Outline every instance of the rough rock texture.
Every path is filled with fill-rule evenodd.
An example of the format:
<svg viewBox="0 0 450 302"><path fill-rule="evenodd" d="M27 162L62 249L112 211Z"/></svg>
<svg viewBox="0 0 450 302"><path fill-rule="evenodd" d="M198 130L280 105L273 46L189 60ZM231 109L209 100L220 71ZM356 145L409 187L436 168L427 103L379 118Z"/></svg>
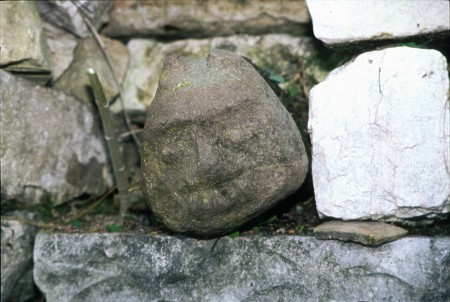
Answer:
<svg viewBox="0 0 450 302"><path fill-rule="evenodd" d="M352 221L348 222L344 221L330 221L321 224L314 229L315 237L321 239L335 239L362 243L368 245L378 245L404 237L408 233L405 229L389 224L377 222L372 222Z"/></svg>
<svg viewBox="0 0 450 302"><path fill-rule="evenodd" d="M33 268L32 264L33 248L34 238L37 232L37 228L6 217L2 216L1 225L1 301L25 301L33 296L33 280L30 272ZM31 217L25 217L30 219Z"/></svg>
<svg viewBox="0 0 450 302"><path fill-rule="evenodd" d="M113 184L107 163L107 157L104 143L98 123L94 119L92 108L71 97L33 84L0 70L1 98L2 102L1 119L2 138L1 151L1 200L2 208L8 202L20 202L27 203L50 202L58 204L76 197L84 193L100 194Z"/></svg>
<svg viewBox="0 0 450 302"><path fill-rule="evenodd" d="M0 4L0 43L1 47L0 66L7 65L6 68L11 71L22 72L49 73L50 67L48 46L43 33L42 23L35 6L35 2L25 1L2 1Z"/></svg>
<svg viewBox="0 0 450 302"><path fill-rule="evenodd" d="M434 33L449 32L450 9L448 0L426 0L420 1L398 0L393 1L387 0L371 0L361 1L345 0L341 1L329 0L306 0L313 23L314 35L319 39L328 44L340 44L368 40L391 39L405 38L410 36Z"/></svg>
<svg viewBox="0 0 450 302"><path fill-rule="evenodd" d="M44 32L49 48L51 54L52 70L53 81L59 78L63 73L71 64L74 56L74 51L79 41L79 40L71 34L47 22L44 22Z"/></svg>
<svg viewBox="0 0 450 302"><path fill-rule="evenodd" d="M103 34L117 37L130 36L141 36L156 35L180 37L224 36L243 33L256 34L277 32L302 33L305 29L304 25L310 21L306 3L302 1L284 1L280 2L266 1L246 1L224 0L194 1L151 1L128 0L124 1L117 1L111 13L109 25L102 31Z"/></svg>
<svg viewBox="0 0 450 302"><path fill-rule="evenodd" d="M112 65L117 81L116 82L104 56L94 38L88 38L79 42L75 50L73 62L60 78L55 82L54 87L59 90L83 100L88 103L92 102L92 94L88 89L90 85L86 72L86 68L94 68L102 84L107 99L111 100L117 95L128 64L129 55L126 46L115 40L104 37L101 38L105 46L105 50L108 54L111 60Z"/></svg>
<svg viewBox="0 0 450 302"><path fill-rule="evenodd" d="M311 237L288 236L221 238L211 251L215 240L203 241L185 238L123 234L59 234L39 233L36 239L34 254L35 265L34 276L36 283L48 302L57 301L228 301L408 301L445 301L450 293L448 282L450 275L449 237L408 237L374 248L340 241L318 240Z"/></svg>
<svg viewBox="0 0 450 302"><path fill-rule="evenodd" d="M143 136L142 155L143 191L153 211L170 228L176 231L205 235L227 232L263 212L300 187L307 173L308 161L299 131L292 118L265 81L249 63L234 53L222 50L212 50L206 59L189 59L185 57L170 56L165 62L155 99L149 110Z"/></svg>
<svg viewBox="0 0 450 302"><path fill-rule="evenodd" d="M346 220L353 219L367 219L400 220L410 218L433 218L450 212L450 156L449 152L450 134L448 92L449 83L446 58L438 51L399 47L365 53L359 56L352 62L333 71L326 80L313 88L310 95L309 129L313 146L312 165L317 210L321 217L329 216Z"/></svg>
<svg viewBox="0 0 450 302"><path fill-rule="evenodd" d="M109 17L109 12L114 4L113 0L92 1L88 0L77 0L73 1L36 1L36 5L43 19L51 23L56 26L72 33L78 37L87 37L91 35L91 32L83 19L83 15L87 18L92 25L98 30L102 25L108 21Z"/></svg>
<svg viewBox="0 0 450 302"><path fill-rule="evenodd" d="M298 73L299 67L296 63L301 59L311 54L313 48L311 38L295 37L283 34L270 34L261 36L237 35L229 37L219 37L208 39L188 39L167 43L163 43L148 39L133 39L127 45L129 52L133 54L130 59L130 64L122 86L125 109L134 114L134 119L138 119L138 113L145 118L145 114L155 95L160 74L166 57L173 54L180 54L194 58L205 57L212 48L229 50L247 58L262 70L269 70L288 78ZM117 112L121 110L121 105L117 101L111 109Z"/></svg>

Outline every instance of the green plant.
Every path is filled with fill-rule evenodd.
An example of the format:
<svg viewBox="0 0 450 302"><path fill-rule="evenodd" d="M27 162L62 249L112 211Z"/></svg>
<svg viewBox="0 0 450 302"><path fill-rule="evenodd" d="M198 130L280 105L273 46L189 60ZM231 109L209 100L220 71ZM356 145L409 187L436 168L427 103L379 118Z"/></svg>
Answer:
<svg viewBox="0 0 450 302"><path fill-rule="evenodd" d="M297 229L298 233L301 234L305 234L306 232L306 228L303 224L301 227L300 225Z"/></svg>
<svg viewBox="0 0 450 302"><path fill-rule="evenodd" d="M121 226L115 224L111 224L111 225L106 226L106 230L109 232L117 232L121 231L122 227L121 229Z"/></svg>
<svg viewBox="0 0 450 302"><path fill-rule="evenodd" d="M412 48L417 48L426 49L427 47L426 45L427 43L418 44L414 42L405 42L401 43L397 43L396 46L404 46Z"/></svg>
<svg viewBox="0 0 450 302"><path fill-rule="evenodd" d="M284 83L285 81L284 77L281 75L275 72L274 70L270 69L266 69L265 71L267 75L267 78L274 82L279 84L280 83Z"/></svg>
<svg viewBox="0 0 450 302"><path fill-rule="evenodd" d="M84 221L79 219L73 219L68 222L68 223L74 226L75 227L79 228L80 227L84 224Z"/></svg>
<svg viewBox="0 0 450 302"><path fill-rule="evenodd" d="M287 87L287 91L290 98L294 98L298 96L299 92L300 92L297 86L295 85L290 85Z"/></svg>
<svg viewBox="0 0 450 302"><path fill-rule="evenodd" d="M232 233L229 235L230 238L234 240L235 239L240 236L240 232L238 231L236 231Z"/></svg>

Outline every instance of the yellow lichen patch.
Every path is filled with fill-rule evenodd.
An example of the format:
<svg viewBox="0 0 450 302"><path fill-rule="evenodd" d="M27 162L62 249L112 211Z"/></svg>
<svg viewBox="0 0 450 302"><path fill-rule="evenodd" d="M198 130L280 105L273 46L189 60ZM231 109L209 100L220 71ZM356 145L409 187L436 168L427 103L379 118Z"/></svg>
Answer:
<svg viewBox="0 0 450 302"><path fill-rule="evenodd" d="M189 86L192 83L189 81L183 81L185 82L180 82L175 86L174 91L178 91L180 88Z"/></svg>

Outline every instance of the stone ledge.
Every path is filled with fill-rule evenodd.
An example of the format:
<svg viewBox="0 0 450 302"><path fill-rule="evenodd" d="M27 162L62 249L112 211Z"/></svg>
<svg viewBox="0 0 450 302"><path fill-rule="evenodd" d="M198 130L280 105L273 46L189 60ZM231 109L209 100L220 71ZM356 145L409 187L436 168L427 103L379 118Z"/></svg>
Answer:
<svg viewBox="0 0 450 302"><path fill-rule="evenodd" d="M365 245L375 246L402 238L407 234L406 230L397 226L379 222L357 221L330 221L321 224L314 229L315 237L319 239L337 239L343 241L347 241L361 243Z"/></svg>
<svg viewBox="0 0 450 302"><path fill-rule="evenodd" d="M291 301L327 301L331 300L346 301L443 301L450 295L450 290L445 284L450 279L449 264L450 237L407 237L375 248L332 240L322 241L312 237L286 236L265 237L261 236L239 237L233 240L225 236L215 244L215 240L199 240L183 237L122 234L69 234L40 232L36 239L34 254L34 278L41 291L45 294L47 301L155 301L159 300L180 301Z"/></svg>

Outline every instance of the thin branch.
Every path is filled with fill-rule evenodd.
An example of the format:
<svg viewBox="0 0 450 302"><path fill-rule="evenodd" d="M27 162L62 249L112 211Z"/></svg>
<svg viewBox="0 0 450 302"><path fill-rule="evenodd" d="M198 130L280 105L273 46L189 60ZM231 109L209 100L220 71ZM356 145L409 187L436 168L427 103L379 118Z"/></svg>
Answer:
<svg viewBox="0 0 450 302"><path fill-rule="evenodd" d="M78 219L88 214L92 211L104 200L116 189L116 187L112 187L101 197L96 201L88 207L80 211L80 212L73 216L66 219L68 221Z"/></svg>
<svg viewBox="0 0 450 302"><path fill-rule="evenodd" d="M136 129L134 130L128 131L123 133L119 135L119 140L122 140L128 136L133 135L134 132L134 134L143 132L143 129Z"/></svg>
<svg viewBox="0 0 450 302"><path fill-rule="evenodd" d="M22 223L34 226L39 228L52 229L57 228L57 225L56 225L52 223L42 223L21 218L22 217L6 216L1 216L0 220L2 221L5 220L15 220Z"/></svg>
<svg viewBox="0 0 450 302"><path fill-rule="evenodd" d="M306 69L304 59L300 59L302 60L299 60L300 74L299 80L302 87L303 93L307 100L308 98L309 100L309 91L310 89L307 83L308 81L308 76L306 72Z"/></svg>

